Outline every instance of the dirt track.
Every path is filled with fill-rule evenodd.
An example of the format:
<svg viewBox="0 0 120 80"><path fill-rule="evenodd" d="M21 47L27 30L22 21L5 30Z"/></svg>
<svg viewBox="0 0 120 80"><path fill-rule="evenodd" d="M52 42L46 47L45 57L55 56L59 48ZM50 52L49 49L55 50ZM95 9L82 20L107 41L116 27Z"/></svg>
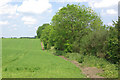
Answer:
<svg viewBox="0 0 120 80"><path fill-rule="evenodd" d="M99 69L95 67L82 67L79 65L81 64L76 61L71 61L63 56L58 56L60 57L68 61L69 61L74 64L81 69L83 74L84 74L89 78L105 78L97 75L95 74L99 73L103 73L103 70Z"/></svg>

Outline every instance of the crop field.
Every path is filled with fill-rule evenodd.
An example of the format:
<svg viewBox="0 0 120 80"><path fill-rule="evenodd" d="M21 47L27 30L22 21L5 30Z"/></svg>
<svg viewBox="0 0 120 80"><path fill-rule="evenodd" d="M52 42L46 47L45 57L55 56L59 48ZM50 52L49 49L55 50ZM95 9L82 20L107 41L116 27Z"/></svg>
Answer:
<svg viewBox="0 0 120 80"><path fill-rule="evenodd" d="M55 56L48 51L43 51L41 48L41 44L39 39L2 39L2 77L5 78L85 78L85 77L84 73L83 75L80 69L78 68L73 64L67 61L66 61L60 57L59 56Z"/></svg>

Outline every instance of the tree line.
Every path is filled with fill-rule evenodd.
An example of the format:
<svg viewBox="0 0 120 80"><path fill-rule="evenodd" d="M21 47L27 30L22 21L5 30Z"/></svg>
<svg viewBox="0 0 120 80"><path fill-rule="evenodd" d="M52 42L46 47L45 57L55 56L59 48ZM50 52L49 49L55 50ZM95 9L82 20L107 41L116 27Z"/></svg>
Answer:
<svg viewBox="0 0 120 80"><path fill-rule="evenodd" d="M104 25L100 17L100 15L99 17L95 11L94 11L89 7L85 7L84 5L80 6L79 4L77 5L72 4L72 5L67 4L67 5L58 11L53 17L50 24L44 24L38 28L37 32L37 36L44 44L44 48L46 49L50 49L53 45L55 49L55 50L64 51L65 53L69 52L71 53L75 52L80 54L89 55L94 55L101 58L104 58L109 61L113 63L118 63L120 60L120 56L118 53L118 21L113 21L113 26Z"/></svg>

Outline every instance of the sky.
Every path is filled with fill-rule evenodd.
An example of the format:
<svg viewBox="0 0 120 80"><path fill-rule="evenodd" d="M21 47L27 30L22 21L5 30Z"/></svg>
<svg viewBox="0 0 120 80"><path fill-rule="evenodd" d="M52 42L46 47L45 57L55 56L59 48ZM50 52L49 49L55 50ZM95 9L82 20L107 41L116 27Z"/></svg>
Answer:
<svg viewBox="0 0 120 80"><path fill-rule="evenodd" d="M118 7L118 15L120 18L120 2L119 0Z"/></svg>
<svg viewBox="0 0 120 80"><path fill-rule="evenodd" d="M40 26L45 23L50 23L52 18L56 13L60 9L68 4L76 4L80 3L80 5L85 5L87 7L91 7L101 18L101 19L105 25L112 25L112 20L115 21L119 20L118 19L118 3L120 0L0 0L0 37L7 37L5 38L14 37L32 37L36 35L36 31L38 28Z"/></svg>

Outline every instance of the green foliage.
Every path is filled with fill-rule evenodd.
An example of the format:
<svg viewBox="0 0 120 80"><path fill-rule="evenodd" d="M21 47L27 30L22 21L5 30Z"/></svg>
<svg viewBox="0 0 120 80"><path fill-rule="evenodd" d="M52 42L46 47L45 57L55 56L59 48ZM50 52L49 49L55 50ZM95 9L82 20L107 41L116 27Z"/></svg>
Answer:
<svg viewBox="0 0 120 80"><path fill-rule="evenodd" d="M63 55L64 57L65 53L65 52L60 50L56 50L54 54L54 55L59 56Z"/></svg>
<svg viewBox="0 0 120 80"><path fill-rule="evenodd" d="M40 37L41 41L43 41L45 49L51 49L49 48L53 45L54 37L54 33L55 35L54 31L53 26L50 25L46 27L42 32L41 39Z"/></svg>
<svg viewBox="0 0 120 80"><path fill-rule="evenodd" d="M65 44L64 45L65 47L64 51L67 52L72 52L72 44L70 44L68 40L67 40Z"/></svg>
<svg viewBox="0 0 120 80"><path fill-rule="evenodd" d="M71 60L75 60L79 62L80 63L84 62L84 55L83 54L73 53L66 53L65 56L66 57L70 59Z"/></svg>
<svg viewBox="0 0 120 80"><path fill-rule="evenodd" d="M97 74L106 78L118 78L118 67L116 65L118 64L114 65L116 64L112 64L107 61L106 60L106 59L96 57L96 56L89 55L85 55L77 53L68 53L64 56L70 59L71 60L75 60L79 62L80 63L82 63L81 66L88 67L96 67L104 70L104 72L99 74Z"/></svg>
<svg viewBox="0 0 120 80"><path fill-rule="evenodd" d="M106 34L108 34L107 30L102 30L104 29L100 30L99 30L91 32L87 35L82 38L80 44L81 53L85 53L94 55L102 57L106 56L104 55L105 51L104 46L105 46L105 42L107 39L108 35Z"/></svg>
<svg viewBox="0 0 120 80"><path fill-rule="evenodd" d="M120 62L120 54L118 54L118 30L117 25L118 27L118 22L113 22L114 27L110 27L109 30L109 37L107 41L106 42L106 59L111 62L113 63L117 63Z"/></svg>
<svg viewBox="0 0 120 80"><path fill-rule="evenodd" d="M104 69L103 67L104 73L102 74L98 74L104 77L114 78L118 78L118 67L115 66L117 65L112 64L108 64L106 65L105 65Z"/></svg>
<svg viewBox="0 0 120 80"><path fill-rule="evenodd" d="M90 8L88 8L83 5L84 6L74 5L75 4L69 5L69 4L65 7L64 7L57 12L56 15L53 16L52 20L51 25L54 26L54 29L56 33L56 37L55 35L56 41L55 40L54 44L56 48L56 49L60 50L64 50L66 52L79 52L80 42L81 38L85 35L89 33L90 31L95 30L101 29L102 21L101 23L100 17L98 17L96 13ZM77 46L74 44L78 44Z"/></svg>
<svg viewBox="0 0 120 80"><path fill-rule="evenodd" d="M49 24L46 26L42 25L44 26L38 27L41 28L37 30L38 34L40 33L40 38L41 40L44 44L45 49L49 49L54 46L55 50L56 50L55 55L60 55L65 54L60 51L72 53L79 53L84 55L84 54L97 56L98 57L104 58L113 63L118 63L120 60L120 56L118 53L118 41L117 37L118 31L117 32L118 26L118 22L116 21L115 23L113 20L113 26L109 26L103 25L103 23L98 15L90 8L83 5L81 6L72 4L72 5L67 4L67 5L58 11L53 17L51 21L51 24ZM80 59L80 61L78 60L80 63L81 61Z"/></svg>
<svg viewBox="0 0 120 80"><path fill-rule="evenodd" d="M98 58L95 56L86 56L88 55L84 56L84 62L82 64L83 66L87 66L100 68L104 70L104 73L98 74L100 75L107 78L118 78L118 67L114 64L109 63L109 62L102 58Z"/></svg>
<svg viewBox="0 0 120 80"><path fill-rule="evenodd" d="M50 25L48 24L43 24L43 25L38 27L37 33L37 37L40 38L42 33L42 30L46 29L44 28Z"/></svg>

